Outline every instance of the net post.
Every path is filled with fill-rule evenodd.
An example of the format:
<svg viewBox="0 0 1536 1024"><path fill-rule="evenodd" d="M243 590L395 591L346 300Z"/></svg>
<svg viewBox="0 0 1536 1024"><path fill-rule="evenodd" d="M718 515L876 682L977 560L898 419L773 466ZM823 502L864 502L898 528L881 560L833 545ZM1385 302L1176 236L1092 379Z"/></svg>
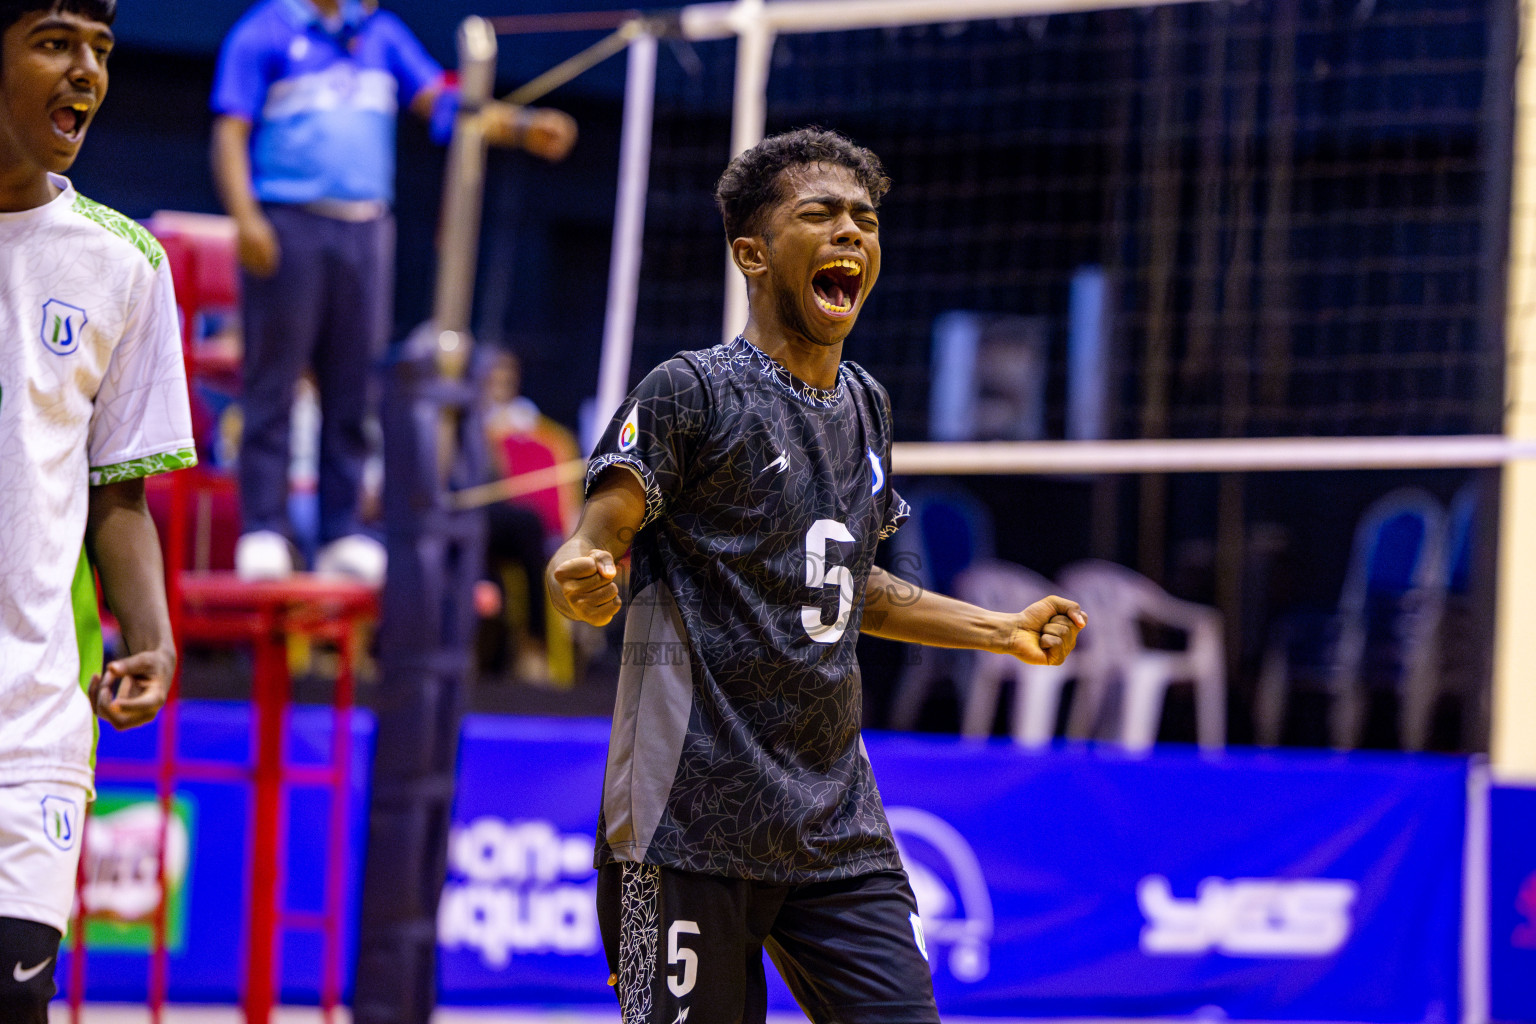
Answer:
<svg viewBox="0 0 1536 1024"><path fill-rule="evenodd" d="M766 128L767 90L770 62L776 34L766 18L764 0L739 0L729 16L738 38L732 121L731 155L733 159L763 140ZM745 281L727 251L726 267L725 304L722 327L722 339L728 342L745 327L748 312Z"/></svg>
<svg viewBox="0 0 1536 1024"><path fill-rule="evenodd" d="M442 231L432 319L438 333L438 369L449 379L461 378L469 356L467 337L473 293L486 162L486 136L481 114L491 98L496 65L497 45L494 29L485 18L469 17L461 24L458 34L459 68L459 103L444 179Z"/></svg>
<svg viewBox="0 0 1536 1024"><path fill-rule="evenodd" d="M436 1002L437 911L446 871L460 724L466 707L476 620L471 593L484 559L484 514L457 508L447 488L479 482L484 465L474 383L464 379L473 343L469 332L485 167L485 135L482 113L494 83L496 38L487 20L469 17L458 32L461 98L445 174L441 244L432 317L390 353L381 412L385 455L384 514L388 568L382 597L376 737L354 982L353 1019L359 1024L427 1024Z"/></svg>
<svg viewBox="0 0 1536 1024"><path fill-rule="evenodd" d="M1502 481L1497 583L1491 750L1493 775L1501 781L1536 781L1536 739L1528 726L1536 717L1536 633L1529 625L1536 617L1536 459L1518 458L1506 463ZM1536 61L1528 50L1536 24L1536 0L1520 0L1518 60L1515 77L1515 114L1506 318L1506 436L1515 441L1536 439Z"/></svg>
<svg viewBox="0 0 1536 1024"><path fill-rule="evenodd" d="M620 163L604 329L596 406L591 422L594 433L602 430L627 394L636 315L654 111L657 45L656 35L642 28L629 43L620 149Z"/></svg>

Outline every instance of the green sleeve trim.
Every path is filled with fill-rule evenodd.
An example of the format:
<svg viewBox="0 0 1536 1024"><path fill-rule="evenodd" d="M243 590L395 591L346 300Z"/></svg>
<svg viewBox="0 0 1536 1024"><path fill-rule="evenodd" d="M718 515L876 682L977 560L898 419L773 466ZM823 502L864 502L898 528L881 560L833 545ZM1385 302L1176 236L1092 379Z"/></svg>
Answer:
<svg viewBox="0 0 1536 1024"><path fill-rule="evenodd" d="M79 686L88 694L92 677L104 670L104 644L94 577L85 550L82 546L71 587L71 602L79 660ZM96 758L96 742L100 734L92 709L93 737L90 759L93 771Z"/></svg>
<svg viewBox="0 0 1536 1024"><path fill-rule="evenodd" d="M197 466L195 448L184 448L171 452L161 453L107 466L90 468L90 486L99 486Z"/></svg>
<svg viewBox="0 0 1536 1024"><path fill-rule="evenodd" d="M129 242L142 253L157 272L167 258L160 244L150 232L137 222L112 209L77 194L73 207L74 211Z"/></svg>

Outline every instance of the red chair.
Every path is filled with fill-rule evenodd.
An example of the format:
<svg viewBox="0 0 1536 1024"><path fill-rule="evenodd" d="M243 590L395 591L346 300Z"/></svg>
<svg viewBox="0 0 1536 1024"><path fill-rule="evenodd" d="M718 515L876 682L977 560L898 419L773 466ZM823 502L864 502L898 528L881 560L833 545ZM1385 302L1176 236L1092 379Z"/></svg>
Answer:
<svg viewBox="0 0 1536 1024"><path fill-rule="evenodd" d="M503 476L514 477L550 469L579 457L578 450L574 437L560 425L541 416L539 423L529 431L509 432L497 438ZM547 534L563 538L572 529L580 507L580 488L577 482L565 484L552 484L542 489L518 496L515 501L533 508L538 514Z"/></svg>
<svg viewBox="0 0 1536 1024"><path fill-rule="evenodd" d="M239 355L206 328L210 314L232 313L239 308L240 278L234 224L228 217L173 211L157 211L147 224L166 252L176 287L185 350L189 360L189 378L238 374Z"/></svg>
<svg viewBox="0 0 1536 1024"><path fill-rule="evenodd" d="M174 211L158 211L147 224L164 248L175 284L200 465L194 470L151 479L146 485L151 511L160 526L174 613L175 585L182 570L232 570L234 549L240 530L237 484L231 476L212 467L210 454L217 449L219 425L200 392L204 383L231 394L238 390L240 354L232 332L208 334L214 313L233 317L239 306L239 271L235 228L229 217Z"/></svg>

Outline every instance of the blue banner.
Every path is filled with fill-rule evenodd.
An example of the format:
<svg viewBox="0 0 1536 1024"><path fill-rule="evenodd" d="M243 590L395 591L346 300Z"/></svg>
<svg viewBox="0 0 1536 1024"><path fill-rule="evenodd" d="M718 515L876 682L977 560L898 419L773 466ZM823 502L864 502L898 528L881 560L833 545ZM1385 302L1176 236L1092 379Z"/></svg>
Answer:
<svg viewBox="0 0 1536 1024"><path fill-rule="evenodd" d="M1494 787L1490 793L1491 852L1489 925L1490 929L1490 1009L1493 1020L1536 1022L1536 788Z"/></svg>
<svg viewBox="0 0 1536 1024"><path fill-rule="evenodd" d="M1005 744L873 734L866 742L920 906L938 1002L946 1015L1122 1017L1216 1014L1248 1020L1428 1022L1456 1021L1466 764L1449 758L1230 751L1216 758L1167 749L1137 760L1105 749L1072 748L1033 753ZM441 999L446 1004L614 1004L595 918L592 846L608 732L607 722L470 716L465 722L447 880L439 914ZM170 832L184 845L173 859L171 997L183 1001L231 1003L238 999L245 924L249 795L239 784L189 783L182 786ZM90 932L89 997L102 1000L142 1000L146 976L142 926L132 922L156 894L109 883L142 852L151 790L102 780L101 832L115 837L100 870L100 900L123 919ZM1494 896L1495 1014L1528 1021L1536 950L1517 938L1536 933L1534 791L1495 792ZM320 910L329 797L302 789L294 794L288 828L287 900L294 910ZM189 704L183 706L183 756L238 764L249 760L250 715L243 705ZM373 723L361 713L355 719L344 980L349 983ZM319 936L290 930L283 937L283 996L291 1002L315 1002L320 976ZM305 708L292 713L290 760L321 764L329 752L330 712ZM155 734L144 730L103 736L103 758L150 758ZM771 1004L787 1010L789 995L775 983Z"/></svg>
<svg viewBox="0 0 1536 1024"><path fill-rule="evenodd" d="M1083 748L1032 754L1008 744L872 735L866 741L921 908L939 1004L944 1013L1025 1016L1171 1016L1218 1010L1233 1018L1405 1022L1456 1020L1466 766L1460 759L1230 752L1218 758L1164 751L1142 760ZM466 722L449 875L440 916L442 997L446 1003L613 1002L591 908L591 841L602 776L607 723L472 718ZM781 987L774 1003L790 1005Z"/></svg>
<svg viewBox="0 0 1536 1024"><path fill-rule="evenodd" d="M1082 751L1030 754L1013 747L885 736L869 743L870 755L922 909L940 1008L949 1013L1089 1017L1175 1016L1210 1010L1241 1019L1408 1021L1457 1020L1465 763L1448 759L1229 752L1218 758L1167 752L1143 759Z"/></svg>
<svg viewBox="0 0 1536 1024"><path fill-rule="evenodd" d="M448 857L448 876L438 911L440 992L442 1001L487 1004L612 1002L595 912L594 834L605 761L607 722L468 716L461 734L458 783Z"/></svg>
<svg viewBox="0 0 1536 1024"><path fill-rule="evenodd" d="M248 908L250 787L240 782L180 782L168 836L170 887L169 997L174 1001L236 1004L241 990ZM158 840L159 811L152 783L114 781L113 763L153 763L157 736L155 725L120 733L104 727L99 748L98 799L87 835L87 884L93 887L90 904L108 910L111 919L90 922L87 928L87 996L90 1000L140 1002L146 997L150 917L160 890L154 876L154 845ZM290 790L287 815L286 910L313 913L323 910L330 795L325 789L297 787ZM180 707L179 752L184 759L236 766L252 763L251 709L242 702L183 702ZM373 719L366 711L353 712L349 807L350 828L340 977L349 991L356 932L358 883L366 826L368 769L372 753ZM281 934L281 996L287 1001L313 1004L319 1000L323 943L318 932L286 928ZM331 710L304 706L291 711L286 743L290 765L324 765L330 763ZM55 974L62 992L71 973L67 940Z"/></svg>

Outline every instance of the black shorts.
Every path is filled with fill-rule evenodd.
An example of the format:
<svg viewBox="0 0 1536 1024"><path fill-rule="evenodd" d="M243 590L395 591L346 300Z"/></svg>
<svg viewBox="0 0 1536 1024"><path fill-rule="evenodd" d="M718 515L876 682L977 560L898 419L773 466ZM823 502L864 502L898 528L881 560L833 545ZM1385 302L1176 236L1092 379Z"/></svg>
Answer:
<svg viewBox="0 0 1536 1024"><path fill-rule="evenodd" d="M762 954L765 947L800 1006L815 1024L939 1024L914 896L903 872L885 871L843 880L790 886L679 872L653 865L610 864L599 870L597 905L604 947L626 1024L765 1024L767 993Z"/></svg>

